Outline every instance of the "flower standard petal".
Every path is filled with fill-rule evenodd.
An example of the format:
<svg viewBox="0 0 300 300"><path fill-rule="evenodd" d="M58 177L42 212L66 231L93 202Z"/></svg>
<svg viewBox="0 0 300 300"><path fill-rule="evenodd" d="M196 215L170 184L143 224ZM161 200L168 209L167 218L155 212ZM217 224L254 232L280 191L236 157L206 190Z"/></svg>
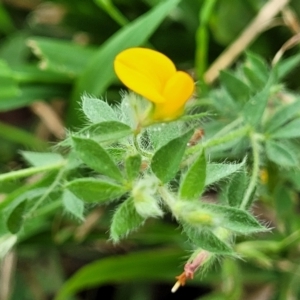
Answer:
<svg viewBox="0 0 300 300"><path fill-rule="evenodd" d="M130 48L118 54L115 60L114 65L116 73L119 78L127 87L151 101L155 103L161 103L165 101L161 95L167 81L176 73L176 69L172 61L167 57L161 53L150 49L142 48Z"/></svg>
<svg viewBox="0 0 300 300"><path fill-rule="evenodd" d="M169 79L165 86L162 94L166 102L161 103L157 103L155 106L154 118L158 120L174 119L183 113L184 108L185 104L189 99L192 95L194 90L194 82L191 76L184 72L178 71Z"/></svg>

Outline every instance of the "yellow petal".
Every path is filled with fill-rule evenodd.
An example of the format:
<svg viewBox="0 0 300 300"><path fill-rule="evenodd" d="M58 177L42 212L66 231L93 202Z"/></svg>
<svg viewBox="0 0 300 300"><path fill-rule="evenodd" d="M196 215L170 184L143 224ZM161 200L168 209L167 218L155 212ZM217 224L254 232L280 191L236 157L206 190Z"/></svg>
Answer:
<svg viewBox="0 0 300 300"><path fill-rule="evenodd" d="M165 99L165 102L156 104L155 107L154 118L158 120L168 120L173 119L177 117L183 113L184 108L185 104L189 99L193 93L194 89L194 82L191 76L184 72L178 71L172 76L166 84L162 94Z"/></svg>
<svg viewBox="0 0 300 300"><path fill-rule="evenodd" d="M155 103L161 103L165 101L162 95L163 90L166 83L176 72L176 69L172 61L167 57L161 53L150 49L142 48L128 48L116 56L114 63L115 71L120 80L130 89L143 96L147 99Z"/></svg>

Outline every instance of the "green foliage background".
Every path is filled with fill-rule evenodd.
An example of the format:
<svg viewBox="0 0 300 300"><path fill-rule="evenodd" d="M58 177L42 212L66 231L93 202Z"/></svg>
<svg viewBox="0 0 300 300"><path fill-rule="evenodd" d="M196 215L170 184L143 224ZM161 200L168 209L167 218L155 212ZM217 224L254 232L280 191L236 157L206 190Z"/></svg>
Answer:
<svg viewBox="0 0 300 300"><path fill-rule="evenodd" d="M0 171L0 213L1 299L55 299L100 299L100 293L110 291L111 299L204 299L248 299L265 293L265 299L300 299L299 280L299 179L299 110L299 45L286 52L275 68L271 68L272 59L283 44L299 31L300 1L289 1L288 10L277 14L272 27L259 34L237 59L232 59L233 68L222 71L214 84L205 84L205 73L222 52L234 42L238 36L260 12L266 1L254 0L127 0L104 0L6 1L0 4ZM201 193L207 187L205 196L217 199L223 205L228 204L235 213L242 205L241 201L249 182L247 169L260 175L256 188L255 204L250 210L262 223L273 229L271 233L253 234L249 237L237 237L234 249L243 259L222 258L200 278L196 278L174 295L169 294L175 276L181 273L185 257L189 256L190 242L180 231L176 222L167 214L164 219L148 219L143 226L116 245L110 241L108 232L115 207L114 202L104 206L84 205L79 195L87 202L99 193L99 185L93 191L92 182L85 182L88 189L82 190L82 182L77 187L78 175L75 170L79 165L76 157L70 158L66 169L63 154L51 153L49 145L65 150L70 143L70 138L61 143L61 132L52 126L60 123L67 128L75 149L81 160L91 167L94 162L86 158L82 145L90 142L89 149L96 147L92 140L82 141L82 136L74 133L87 123L110 122L100 129L107 134L101 142L114 133L114 140L129 135L130 129L115 120L113 111L106 106L95 107L89 102L91 98L103 98L113 105L120 102L120 84L114 75L112 63L116 54L129 47L139 45L153 47L169 56L179 69L189 70L196 79L199 90L196 111L200 113L211 113L197 123L205 132L204 144L209 158L206 177L196 193ZM103 158L99 165L106 163L109 177L120 180L122 175L113 162ZM152 168L157 177L166 182L170 179L162 166L165 156ZM183 198L191 198L189 180L178 191ZM252 169L253 153L258 153L260 161L257 171ZM117 223L111 237L125 234ZM198 247L212 247L204 235ZM37 101L47 104L39 115L36 105ZM45 107L53 108L58 119L52 119ZM137 216L131 225L134 229L141 221ZM97 112L106 109L106 120ZM231 252L226 248L212 243L215 248ZM69 184L61 181L67 171ZM68 187L62 194L59 188L63 183ZM80 176L85 177L88 171L80 168ZM293 12L292 22L283 21ZM115 188L115 198L124 192ZM233 225L232 217L222 222ZM188 232L189 240L194 240L193 232ZM223 217L222 206L217 212ZM117 158L119 153L108 153ZM203 164L200 156L198 164ZM94 170L102 173L103 169Z"/></svg>

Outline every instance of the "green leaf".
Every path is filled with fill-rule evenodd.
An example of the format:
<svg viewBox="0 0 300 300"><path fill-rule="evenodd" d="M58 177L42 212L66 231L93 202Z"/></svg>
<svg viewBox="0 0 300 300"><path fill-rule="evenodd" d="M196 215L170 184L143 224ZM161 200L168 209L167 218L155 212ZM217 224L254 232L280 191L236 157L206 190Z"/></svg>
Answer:
<svg viewBox="0 0 300 300"><path fill-rule="evenodd" d="M224 87L233 99L234 101L239 102L245 103L249 98L250 94L250 88L234 74L232 72L228 71L221 71L220 74L220 78L222 83Z"/></svg>
<svg viewBox="0 0 300 300"><path fill-rule="evenodd" d="M251 98L250 99L245 105L243 109L243 113L245 121L251 125L256 126L261 123L263 114L269 98L270 90L273 80L274 74L271 73L271 76L268 82L262 91L259 92Z"/></svg>
<svg viewBox="0 0 300 300"><path fill-rule="evenodd" d="M298 118L288 123L282 127L272 133L271 136L272 139L275 138L281 139L296 138L300 137L300 118Z"/></svg>
<svg viewBox="0 0 300 300"><path fill-rule="evenodd" d="M84 215L83 217L84 209L84 203L72 193L68 190L65 190L63 193L62 201L65 209L77 218L82 221L84 220Z"/></svg>
<svg viewBox="0 0 300 300"><path fill-rule="evenodd" d="M136 252L112 257L102 258L85 266L75 273L71 278L66 281L54 300L65 300L78 291L110 283L118 283L144 281L159 281L161 282L173 280L175 274L181 272L178 266L179 258L185 253L181 250L176 250L172 249L164 250L153 249L149 251Z"/></svg>
<svg viewBox="0 0 300 300"><path fill-rule="evenodd" d="M40 68L44 70L49 70L65 74L72 78L76 77L82 73L89 61L91 56L93 56L96 51L95 49L81 46L73 42L60 40L59 39L40 37L34 37L29 39L27 44L32 50L35 55L39 57L40 61Z"/></svg>
<svg viewBox="0 0 300 300"><path fill-rule="evenodd" d="M257 232L267 231L268 229L260 224L251 214L244 210L236 208L218 205L210 204L206 204L202 206L208 210L216 216L219 220L219 224L220 226L238 233L245 234L249 234Z"/></svg>
<svg viewBox="0 0 300 300"><path fill-rule="evenodd" d="M296 68L299 66L300 60L300 54L297 54L281 61L279 61L277 66L278 72L278 79L282 79L283 78Z"/></svg>
<svg viewBox="0 0 300 300"><path fill-rule="evenodd" d="M135 179L139 174L141 168L141 164L142 160L140 155L139 154L135 154L127 157L125 162L127 177L129 181L131 181Z"/></svg>
<svg viewBox="0 0 300 300"><path fill-rule="evenodd" d="M113 109L106 101L86 96L82 96L82 108L84 113L89 120L93 123L98 123L106 121L117 121L118 119L114 110Z"/></svg>
<svg viewBox="0 0 300 300"><path fill-rule="evenodd" d="M21 151L21 154L26 161L31 165L36 167L54 164L58 163L63 161L64 159L60 154L56 153L47 153L49 152L44 153L25 151Z"/></svg>
<svg viewBox="0 0 300 300"><path fill-rule="evenodd" d="M298 158L294 151L287 145L281 142L277 141L268 140L266 143L266 154L269 160L273 161L275 163L284 167L297 167L299 163Z"/></svg>
<svg viewBox="0 0 300 300"><path fill-rule="evenodd" d="M0 60L0 100L12 97L17 97L20 93L17 82L13 77L13 73L12 71L4 61Z"/></svg>
<svg viewBox="0 0 300 300"><path fill-rule="evenodd" d="M177 138L173 139L156 151L152 159L151 168L154 173L161 181L165 183L171 180L176 174L179 169L180 164L186 148L187 144L193 133L193 130L191 130Z"/></svg>
<svg viewBox="0 0 300 300"><path fill-rule="evenodd" d="M66 188L72 192L76 196L80 199L87 202L94 202L103 203L107 201L113 200L120 197L128 191L122 186L117 185L108 181L98 179L88 178L82 179L77 179L66 184Z"/></svg>
<svg viewBox="0 0 300 300"><path fill-rule="evenodd" d="M180 199L185 200L198 200L201 195L203 191L205 186L206 172L206 163L205 152L201 151L200 155L198 157L192 165L188 170L185 175L180 186L179 195Z"/></svg>
<svg viewBox="0 0 300 300"><path fill-rule="evenodd" d="M242 170L238 172L237 172L233 175L228 188L227 193L227 197L229 205L235 207L239 207L243 199L243 197L248 186L249 179L245 168L242 168Z"/></svg>
<svg viewBox="0 0 300 300"><path fill-rule="evenodd" d="M228 244L221 240L211 231L207 229L202 229L200 230L186 226L185 226L184 230L192 244L196 245L198 247L213 253L234 255L235 254L232 248Z"/></svg>
<svg viewBox="0 0 300 300"><path fill-rule="evenodd" d="M111 84L115 77L113 66L113 62L116 55L127 48L139 46L145 42L170 12L173 9L177 6L180 0L168 0L162 2L151 10L122 28L102 45L90 59L88 64L81 75L79 77L74 90L72 100L69 106L69 120L75 120L76 118L75 113L77 109L80 97L83 91L97 96L104 92L109 85Z"/></svg>
<svg viewBox="0 0 300 300"><path fill-rule="evenodd" d="M206 186L207 186L220 180L236 172L245 164L245 160L244 159L241 163L237 164L217 164L219 163L207 164L206 178L205 185Z"/></svg>
<svg viewBox="0 0 300 300"><path fill-rule="evenodd" d="M110 229L110 235L111 239L115 242L119 241L122 238L128 235L128 234L142 225L145 219L138 214L135 208L132 197L120 204L114 214L112 219L112 223Z"/></svg>
<svg viewBox="0 0 300 300"><path fill-rule="evenodd" d="M38 99L48 100L48 99L56 97L60 97L64 98L67 97L67 91L64 86L52 85L30 84L32 85L26 85L20 86L20 92L17 96L8 98L0 99L0 111L7 111L18 108L26 106L34 102Z"/></svg>
<svg viewBox="0 0 300 300"><path fill-rule="evenodd" d="M285 123L289 121L295 117L300 115L300 99L298 98L292 103L288 105L280 106L278 109L269 120L266 124L265 127L267 132L270 133L282 127Z"/></svg>
<svg viewBox="0 0 300 300"><path fill-rule="evenodd" d="M15 234L16 233L20 230L23 224L24 220L23 218L26 207L27 202L26 200L21 202L13 209L13 210L8 217L7 222L7 227L11 233Z"/></svg>
<svg viewBox="0 0 300 300"><path fill-rule="evenodd" d="M252 70L255 75L260 81L261 83L265 85L267 83L269 76L270 69L267 67L267 63L265 61L262 57L257 55L252 52L247 52L247 58L246 65Z"/></svg>
<svg viewBox="0 0 300 300"><path fill-rule="evenodd" d="M108 122L103 122L89 126L87 127L75 134L76 136L85 137L85 136L90 137L94 139L99 142L104 142L114 140L118 140L122 138L126 137L132 134L132 129L127 125L123 123L115 121L106 121Z"/></svg>
<svg viewBox="0 0 300 300"><path fill-rule="evenodd" d="M93 169L102 174L121 182L123 181L123 176L119 169L114 162L107 152L96 142L90 139L81 138L77 137L72 137L74 148L80 159L89 167Z"/></svg>

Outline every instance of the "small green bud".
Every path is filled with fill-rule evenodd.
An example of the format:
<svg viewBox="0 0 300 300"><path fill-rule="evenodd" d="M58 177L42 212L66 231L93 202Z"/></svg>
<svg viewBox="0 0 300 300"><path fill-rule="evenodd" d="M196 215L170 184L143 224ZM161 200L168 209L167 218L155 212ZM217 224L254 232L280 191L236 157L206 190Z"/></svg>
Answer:
<svg viewBox="0 0 300 300"><path fill-rule="evenodd" d="M154 177L146 177L146 178L139 180L135 186L132 191L132 195L135 207L137 211L141 216L145 218L152 217L160 217L164 214L158 203L158 199L154 196L158 187L158 180Z"/></svg>

